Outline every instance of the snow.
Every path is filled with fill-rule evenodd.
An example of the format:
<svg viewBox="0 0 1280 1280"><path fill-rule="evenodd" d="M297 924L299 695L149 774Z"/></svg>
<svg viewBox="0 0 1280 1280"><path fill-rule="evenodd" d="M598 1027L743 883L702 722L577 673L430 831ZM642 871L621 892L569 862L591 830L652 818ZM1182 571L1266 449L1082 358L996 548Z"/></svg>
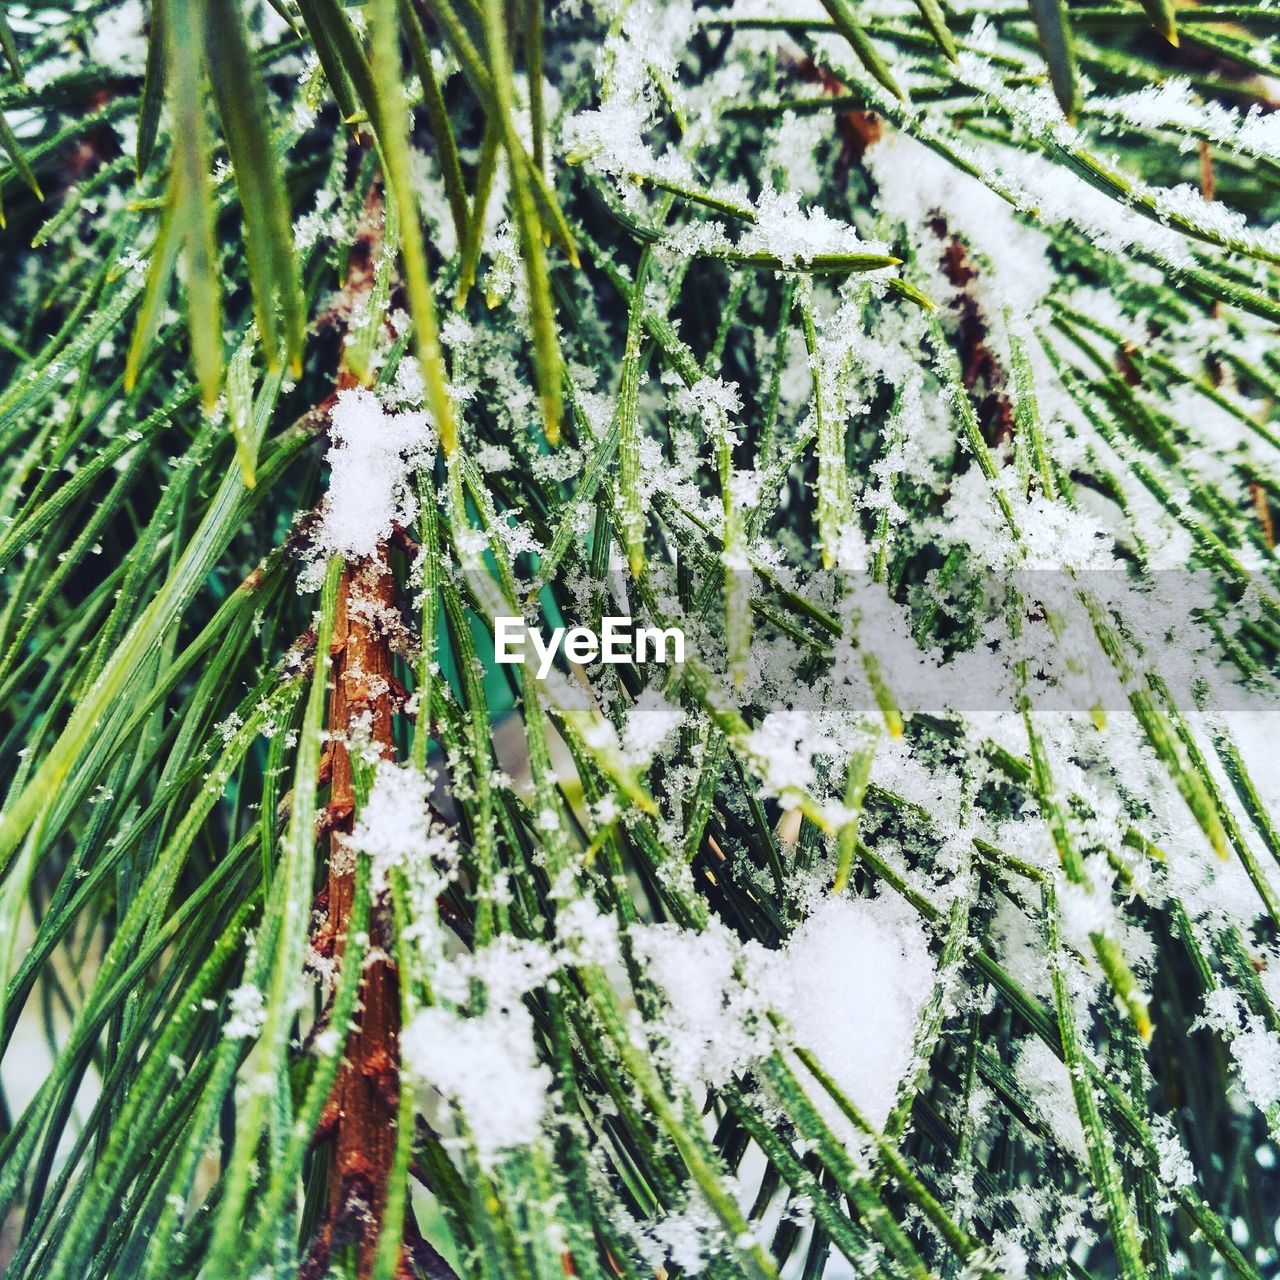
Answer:
<svg viewBox="0 0 1280 1280"><path fill-rule="evenodd" d="M382 760L377 763L373 784L365 801L359 808L348 843L350 847L369 856L383 873L392 866L403 866L413 863L429 863L436 858L452 859L455 854L452 838L433 820L430 808L431 782L426 775L411 766Z"/></svg>
<svg viewBox="0 0 1280 1280"><path fill-rule="evenodd" d="M658 750L683 722L684 716L680 708L668 702L657 688L647 687L628 712L625 727L621 736L621 745L624 758L630 763L647 764Z"/></svg>
<svg viewBox="0 0 1280 1280"><path fill-rule="evenodd" d="M823 902L780 953L744 944L714 919L701 932L670 925L633 925L628 935L635 956L664 997L664 1008L646 1031L660 1039L660 1059L676 1081L689 1089L722 1083L773 1047L796 1043L811 1049L873 1123L884 1124L898 1086L910 1067L915 1024L932 987L934 967L922 928L892 901L839 899ZM490 1166L508 1150L540 1140L552 1075L541 1058L524 996L552 982L564 964L599 964L620 983L617 920L577 896L557 914L557 937L553 945L503 936L472 954L464 952L442 961L432 974L433 991L441 1003L419 1013L401 1037L405 1064L420 1089L457 1105L480 1159ZM385 793L374 808L379 821L388 820L409 789L390 791L380 770L378 785ZM848 1128L835 1107L819 1090L814 1101L838 1131ZM790 1028L781 1041L761 1014L773 1007ZM671 1244L674 1227L655 1233ZM827 998L833 990L841 993L833 1007ZM479 1011L465 1011L478 998Z"/></svg>
<svg viewBox="0 0 1280 1280"><path fill-rule="evenodd" d="M656 1026L666 1045L664 1062L675 1078L687 1088L724 1082L764 1050L763 1032L750 1026L758 1006L758 994L742 983L744 956L741 944L724 926L714 920L705 931L697 932L670 925L639 926L630 930L635 954L643 962L648 976L664 993L668 1007Z"/></svg>
<svg viewBox="0 0 1280 1280"><path fill-rule="evenodd" d="M1087 1159L1086 1141L1065 1065L1042 1041L1034 1037L1029 1037L1022 1042L1013 1065L1016 1079L1034 1104L1049 1132L1082 1162Z"/></svg>
<svg viewBox="0 0 1280 1280"><path fill-rule="evenodd" d="M812 762L813 726L804 708L782 708L770 711L748 737L746 745L757 763L764 784L771 794L781 797L807 790L816 779Z"/></svg>
<svg viewBox="0 0 1280 1280"><path fill-rule="evenodd" d="M742 407L741 395L737 383L730 383L714 377L704 376L687 387L681 386L674 397L676 407L682 412L703 419L709 433L721 430L726 419L740 412Z"/></svg>
<svg viewBox="0 0 1280 1280"><path fill-rule="evenodd" d="M611 914L602 912L590 898L578 895L565 886L561 890L562 901L556 916L557 936L570 954L583 962L605 967L616 964L619 953L619 930L617 918Z"/></svg>
<svg viewBox="0 0 1280 1280"><path fill-rule="evenodd" d="M654 123L660 99L658 85L670 83L693 15L681 4L658 6L648 0L627 7L618 32L609 36L600 52L602 67L607 69L608 89L598 106L569 116L563 124L562 145L571 163L583 163L592 170L616 179L624 201L635 194L634 178L650 175L670 181L684 181L693 174L688 159L673 147L656 154L646 136Z"/></svg>
<svg viewBox="0 0 1280 1280"><path fill-rule="evenodd" d="M911 1064L915 1033L922 1010L933 989L936 971L926 936L916 916L900 900L884 897L870 899L832 898L824 901L794 934L777 960L766 964L760 985L763 997L787 1020L793 1042L813 1052L836 1083L875 1128L883 1128ZM811 1093L829 1123L839 1132L847 1128L838 1107L814 1086Z"/></svg>
<svg viewBox="0 0 1280 1280"><path fill-rule="evenodd" d="M907 135L893 132L868 149L865 161L876 183L878 207L905 224L921 257L931 272L930 288L934 296L947 296L953 289L936 268L944 246L931 222L941 214L949 234L961 237L970 250L981 255L985 275L994 275L998 287L997 304L986 309L996 317L1005 299L1017 315L1029 318L1044 302L1056 277L1046 255L1049 241L1043 230L1022 222L1013 207L983 183L954 165L934 150ZM981 291L984 276L977 278Z"/></svg>
<svg viewBox="0 0 1280 1280"><path fill-rule="evenodd" d="M372 556L392 532L394 524L408 525L418 513L411 482L414 472L432 466L437 442L426 412L388 413L373 391L359 388L339 391L330 419L330 447L325 457L331 473L321 519L312 543L318 560L337 555L352 561ZM314 585L314 573L306 584Z"/></svg>
<svg viewBox="0 0 1280 1280"><path fill-rule="evenodd" d="M551 1087L551 1070L540 1061L533 1021L523 999L554 976L563 962L559 949L505 935L476 951L437 959L432 976L433 993L440 1003L420 1011L402 1034L401 1045L405 1065L425 1096L434 1092L458 1107L481 1162L491 1167L506 1151L538 1141ZM469 1013L463 1006L480 1004Z"/></svg>
<svg viewBox="0 0 1280 1280"><path fill-rule="evenodd" d="M665 1044L665 1060L673 1075L687 1086L720 1084L774 1046L798 1045L813 1053L839 1088L875 1127L883 1127L911 1065L916 1027L937 975L926 936L917 919L901 903L888 899L829 898L821 902L779 952L741 943L718 922L697 933L666 925L633 927L630 935L649 976L663 991L668 1007L657 1028ZM850 1126L834 1101L798 1067L817 1107L834 1131L848 1135ZM770 1009L783 1019L784 1031L776 1034L763 1016Z"/></svg>
<svg viewBox="0 0 1280 1280"><path fill-rule="evenodd" d="M550 1070L539 1062L534 1044L532 1019L521 1005L490 1009L477 1016L464 1016L439 1006L421 1010L401 1034L401 1048L408 1071L423 1089L434 1089L460 1108L480 1160L491 1167L505 1150L536 1142L540 1133L552 1079Z"/></svg>
<svg viewBox="0 0 1280 1280"><path fill-rule="evenodd" d="M87 32L88 50L91 58L116 73L125 74L140 74L145 66L148 40L145 30L146 16L142 0L119 0L119 2L101 10Z"/></svg>
<svg viewBox="0 0 1280 1280"><path fill-rule="evenodd" d="M1268 1030L1261 1017L1253 1016L1247 1022L1245 1029L1232 1041L1231 1048L1245 1094L1256 1107L1263 1110L1280 1105L1280 1036Z"/></svg>

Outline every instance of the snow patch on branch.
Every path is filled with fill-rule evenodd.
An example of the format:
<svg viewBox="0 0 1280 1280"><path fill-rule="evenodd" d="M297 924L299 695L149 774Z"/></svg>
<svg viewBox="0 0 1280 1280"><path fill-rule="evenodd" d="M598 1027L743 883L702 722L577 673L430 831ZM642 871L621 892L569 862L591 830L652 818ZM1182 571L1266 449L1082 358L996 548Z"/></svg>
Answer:
<svg viewBox="0 0 1280 1280"><path fill-rule="evenodd" d="M372 390L357 388L340 391L330 419L330 447L325 457L330 469L329 487L318 528L313 536L314 562L302 583L307 590L317 587L324 560L336 554L350 561L372 556L397 524L409 524L418 512L411 482L414 471L432 466L437 441L426 412L388 413Z"/></svg>
<svg viewBox="0 0 1280 1280"><path fill-rule="evenodd" d="M884 897L871 899L830 898L821 902L781 951L769 951L754 943L743 944L718 923L699 933L664 925L633 927L629 936L651 979L662 991L668 1006L657 1024L667 1068L686 1086L720 1084L774 1047L797 1046L812 1051L836 1086L877 1129L886 1123L900 1085L911 1070L915 1031L937 974L923 928L901 903ZM851 1137L850 1126L834 1100L797 1065L816 1106L835 1132ZM771 1010L783 1020L783 1030L777 1034L765 1016Z"/></svg>

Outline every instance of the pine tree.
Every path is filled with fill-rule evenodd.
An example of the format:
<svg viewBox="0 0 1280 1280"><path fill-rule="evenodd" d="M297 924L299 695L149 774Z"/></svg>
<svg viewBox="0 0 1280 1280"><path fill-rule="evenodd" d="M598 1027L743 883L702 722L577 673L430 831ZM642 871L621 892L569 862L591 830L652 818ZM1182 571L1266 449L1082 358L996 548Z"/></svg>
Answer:
<svg viewBox="0 0 1280 1280"><path fill-rule="evenodd" d="M0 1263L11 1280L669 1277L1125 1280L1280 1276L1280 770L1276 763L1280 467L1278 14L1265 3L1076 2L560 0L30 0L0 7L3 295L0 299ZM651 649L607 662L593 639L618 625Z"/></svg>

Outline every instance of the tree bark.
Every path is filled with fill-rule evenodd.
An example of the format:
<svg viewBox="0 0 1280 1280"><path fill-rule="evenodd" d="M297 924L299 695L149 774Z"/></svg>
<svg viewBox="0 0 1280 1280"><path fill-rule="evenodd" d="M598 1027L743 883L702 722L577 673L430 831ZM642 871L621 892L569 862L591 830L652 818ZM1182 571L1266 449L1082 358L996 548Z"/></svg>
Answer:
<svg viewBox="0 0 1280 1280"><path fill-rule="evenodd" d="M360 1280L371 1277L385 1216L388 1183L394 1158L398 1102L400 1006L397 973L392 961L391 912L385 896L374 899L356 1014L319 1135L331 1143L327 1206L302 1275L323 1274L335 1248L354 1244ZM335 962L340 963L347 941L355 883L355 856L348 843L356 809L350 744L359 739L384 759L393 757L394 682L391 645L382 621L396 610L396 588L385 544L374 556L345 565L340 583L332 645L332 691L328 717L331 787L325 822L329 840L324 935L331 940ZM345 303L357 311L369 294L383 237L384 205L376 186L368 199L348 266ZM343 362L338 375L336 391L353 388L358 382ZM402 1246L398 1274L414 1275L408 1253Z"/></svg>

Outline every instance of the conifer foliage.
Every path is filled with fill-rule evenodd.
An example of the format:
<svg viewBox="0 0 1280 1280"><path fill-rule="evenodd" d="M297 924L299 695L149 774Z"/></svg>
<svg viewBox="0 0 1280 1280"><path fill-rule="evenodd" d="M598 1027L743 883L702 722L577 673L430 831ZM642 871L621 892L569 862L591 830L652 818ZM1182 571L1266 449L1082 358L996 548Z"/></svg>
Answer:
<svg viewBox="0 0 1280 1280"><path fill-rule="evenodd" d="M667 1277L1132 1280L1280 1275L1280 703L1280 450L1279 13L1265 2L918 0L29 0L0 7L0 271L0 1267L11 1280ZM539 668L494 660L497 622L599 631L609 617L684 636L680 660L577 661L566 642Z"/></svg>

